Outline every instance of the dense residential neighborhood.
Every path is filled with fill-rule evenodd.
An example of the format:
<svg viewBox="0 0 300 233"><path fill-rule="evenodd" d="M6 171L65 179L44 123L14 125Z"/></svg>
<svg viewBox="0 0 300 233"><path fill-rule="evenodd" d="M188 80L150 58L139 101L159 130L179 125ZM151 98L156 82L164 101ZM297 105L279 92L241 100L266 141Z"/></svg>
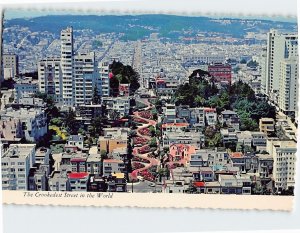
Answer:
<svg viewBox="0 0 300 233"><path fill-rule="evenodd" d="M264 33L249 33L246 38L233 38L225 34L205 35L198 34L194 41L189 36L172 42L154 32L142 39L126 40L116 33L105 33L94 36L90 30L80 30L70 26L59 31L60 39L49 32L31 32L20 26L4 28L3 71L1 75L0 136L2 145L1 162L3 190L157 193L220 194L255 195L294 195L297 139L299 86L298 49L298 37L296 32L282 32L272 29ZM28 48L38 52L32 52L30 61ZM216 37L224 43L218 45ZM17 32L9 36L4 33Z"/></svg>

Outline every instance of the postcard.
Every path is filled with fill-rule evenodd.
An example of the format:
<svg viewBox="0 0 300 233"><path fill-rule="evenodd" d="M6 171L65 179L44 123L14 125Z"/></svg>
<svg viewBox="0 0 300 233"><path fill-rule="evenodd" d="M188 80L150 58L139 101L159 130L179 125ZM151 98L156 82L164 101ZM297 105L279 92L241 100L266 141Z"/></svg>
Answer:
<svg viewBox="0 0 300 233"><path fill-rule="evenodd" d="M210 208L271 210L290 211L293 207L296 167L299 82L297 21L289 18L238 17L221 15L208 16L202 15L128 13L120 12L87 12L73 11L58 12L5 8L3 19L1 57L1 92L0 117L2 191L4 204L56 205L180 208Z"/></svg>

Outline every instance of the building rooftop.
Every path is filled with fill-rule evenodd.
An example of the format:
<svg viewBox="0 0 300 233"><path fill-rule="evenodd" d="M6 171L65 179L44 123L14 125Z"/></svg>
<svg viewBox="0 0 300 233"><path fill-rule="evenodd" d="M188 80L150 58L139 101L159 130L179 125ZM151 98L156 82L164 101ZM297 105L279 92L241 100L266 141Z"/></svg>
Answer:
<svg viewBox="0 0 300 233"><path fill-rule="evenodd" d="M31 151L35 148L36 144L11 144L7 150L2 154L1 158L6 158L4 157L11 158L24 158L28 156Z"/></svg>
<svg viewBox="0 0 300 233"><path fill-rule="evenodd" d="M78 142L83 141L83 136L81 135L70 135L68 139L68 141L74 141Z"/></svg>
<svg viewBox="0 0 300 233"><path fill-rule="evenodd" d="M230 157L233 158L243 158L244 156L242 152L234 152L230 154Z"/></svg>
<svg viewBox="0 0 300 233"><path fill-rule="evenodd" d="M123 163L123 161L122 160L112 159L105 159L104 158L103 163Z"/></svg>
<svg viewBox="0 0 300 233"><path fill-rule="evenodd" d="M45 147L41 147L36 150L36 155L34 156L39 157L45 157L45 156L50 150L50 149Z"/></svg>
<svg viewBox="0 0 300 233"><path fill-rule="evenodd" d="M89 174L90 173L84 172L78 172L72 173L74 172L68 174L68 176L69 179L81 179L86 178Z"/></svg>

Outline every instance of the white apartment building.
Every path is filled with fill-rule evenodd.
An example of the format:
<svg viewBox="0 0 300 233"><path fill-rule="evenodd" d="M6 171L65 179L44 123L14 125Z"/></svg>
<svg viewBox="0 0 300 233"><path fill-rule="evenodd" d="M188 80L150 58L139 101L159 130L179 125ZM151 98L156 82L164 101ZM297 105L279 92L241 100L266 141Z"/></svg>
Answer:
<svg viewBox="0 0 300 233"><path fill-rule="evenodd" d="M72 106L74 103L73 95L74 85L73 76L74 72L73 68L74 68L73 64L74 60L73 47L73 28L71 27L65 28L67 29L61 31L60 40L61 38L61 61L62 83L62 103L65 105Z"/></svg>
<svg viewBox="0 0 300 233"><path fill-rule="evenodd" d="M102 100L102 104L104 104L106 105L106 109L108 112L115 111L120 114L118 115L121 117L123 117L129 115L130 105L130 99L127 97L103 97Z"/></svg>
<svg viewBox="0 0 300 233"><path fill-rule="evenodd" d="M175 104L166 104L166 106L164 109L163 107L164 115L167 119L172 119L176 118L176 108Z"/></svg>
<svg viewBox="0 0 300 233"><path fill-rule="evenodd" d="M266 92L266 94L275 93L279 90L280 69L280 65L281 61L290 57L298 55L298 34L280 34L277 30L272 30L268 33L267 46L266 72L266 77L264 78L265 82L262 86L264 86L263 88Z"/></svg>
<svg viewBox="0 0 300 233"><path fill-rule="evenodd" d="M287 59L282 60L280 64L279 90L279 99L278 103L280 110L286 114L290 112L294 112L297 111L298 97L299 83L298 85L299 78L299 74L298 67L299 69L298 60L298 56L294 57L291 57Z"/></svg>
<svg viewBox="0 0 300 233"><path fill-rule="evenodd" d="M100 77L99 76L101 83L101 94L103 97L107 97L110 96L110 85L109 68L109 63L107 62L99 62L98 66L98 70Z"/></svg>
<svg viewBox="0 0 300 233"><path fill-rule="evenodd" d="M61 75L60 58L49 58L39 61L38 66L39 91L39 92L44 93L48 95L53 96L56 102L61 102L62 100L62 94Z"/></svg>
<svg viewBox="0 0 300 233"><path fill-rule="evenodd" d="M29 109L21 108L17 110L15 110L11 108L8 108L0 112L2 120L16 119L20 120L22 126L23 136L24 134L26 140L29 141L34 142L38 140L47 133L47 118L44 110L43 110L39 108L33 108Z"/></svg>
<svg viewBox="0 0 300 233"><path fill-rule="evenodd" d="M112 159L104 159L103 162L103 176L105 176L107 177L112 174L117 173L123 173L125 169L125 165L123 161L122 160Z"/></svg>
<svg viewBox="0 0 300 233"><path fill-rule="evenodd" d="M7 151L2 152L1 158L2 178L2 190L28 190L28 177L30 169L35 162L35 144L11 144Z"/></svg>
<svg viewBox="0 0 300 233"><path fill-rule="evenodd" d="M71 106L77 106L85 104L90 104L93 96L95 86L97 86L98 94L102 95L102 82L104 83L103 90L104 96L109 96L109 82L108 63L103 63L99 68L99 72L96 64L94 52L88 53L82 53L74 54L73 30L71 26L61 31L60 37L61 47L61 56L58 58L49 58L41 60L38 65L39 91L53 96L56 102L62 105Z"/></svg>
<svg viewBox="0 0 300 233"><path fill-rule="evenodd" d="M274 163L273 166L273 178L275 182L275 188L279 191L285 190L291 187L294 187L295 182L294 177L295 179L296 157L296 151L297 145L295 141L291 140L286 141L272 140L267 140L267 151L273 158Z"/></svg>
<svg viewBox="0 0 300 233"><path fill-rule="evenodd" d="M85 191L86 193L87 189L87 185L89 176L89 173L85 172L79 172L73 173L73 172L68 174L68 177L71 191L75 191L80 192Z"/></svg>
<svg viewBox="0 0 300 233"><path fill-rule="evenodd" d="M88 54L76 54L74 58L74 82L75 86L74 93L75 104L76 106L84 104L88 104L91 103L94 91L94 87L97 86L97 91L98 89L100 94L101 86L101 80L98 76L100 75L96 73L95 58L95 54L96 53L92 52Z"/></svg>

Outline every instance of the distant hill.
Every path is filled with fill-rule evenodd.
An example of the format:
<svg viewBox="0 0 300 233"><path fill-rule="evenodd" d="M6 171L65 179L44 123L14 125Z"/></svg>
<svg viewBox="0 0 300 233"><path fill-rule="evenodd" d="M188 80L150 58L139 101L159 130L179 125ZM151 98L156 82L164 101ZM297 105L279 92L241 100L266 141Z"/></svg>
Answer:
<svg viewBox="0 0 300 233"><path fill-rule="evenodd" d="M160 32L160 36L172 38L182 34L185 31L189 31L191 35L200 31L205 32L225 33L238 38L242 37L249 31L255 32L262 31L266 31L272 28L284 29L287 31L295 31L296 25L295 23L285 22L277 22L266 20L257 20L251 19L247 20L243 19L226 19L227 22L223 21L220 19L214 19L206 17L192 17L168 15L136 15L135 16L127 15L118 16L112 15L99 16L93 15L53 15L37 17L29 19L24 18L5 20L4 27L10 27L14 25L19 25L24 27L28 27L31 31L47 31L58 34L63 27L72 26L75 30L79 29L90 29L97 33L107 33L112 32L121 33L125 33L127 39L138 39L148 35L153 32Z"/></svg>

